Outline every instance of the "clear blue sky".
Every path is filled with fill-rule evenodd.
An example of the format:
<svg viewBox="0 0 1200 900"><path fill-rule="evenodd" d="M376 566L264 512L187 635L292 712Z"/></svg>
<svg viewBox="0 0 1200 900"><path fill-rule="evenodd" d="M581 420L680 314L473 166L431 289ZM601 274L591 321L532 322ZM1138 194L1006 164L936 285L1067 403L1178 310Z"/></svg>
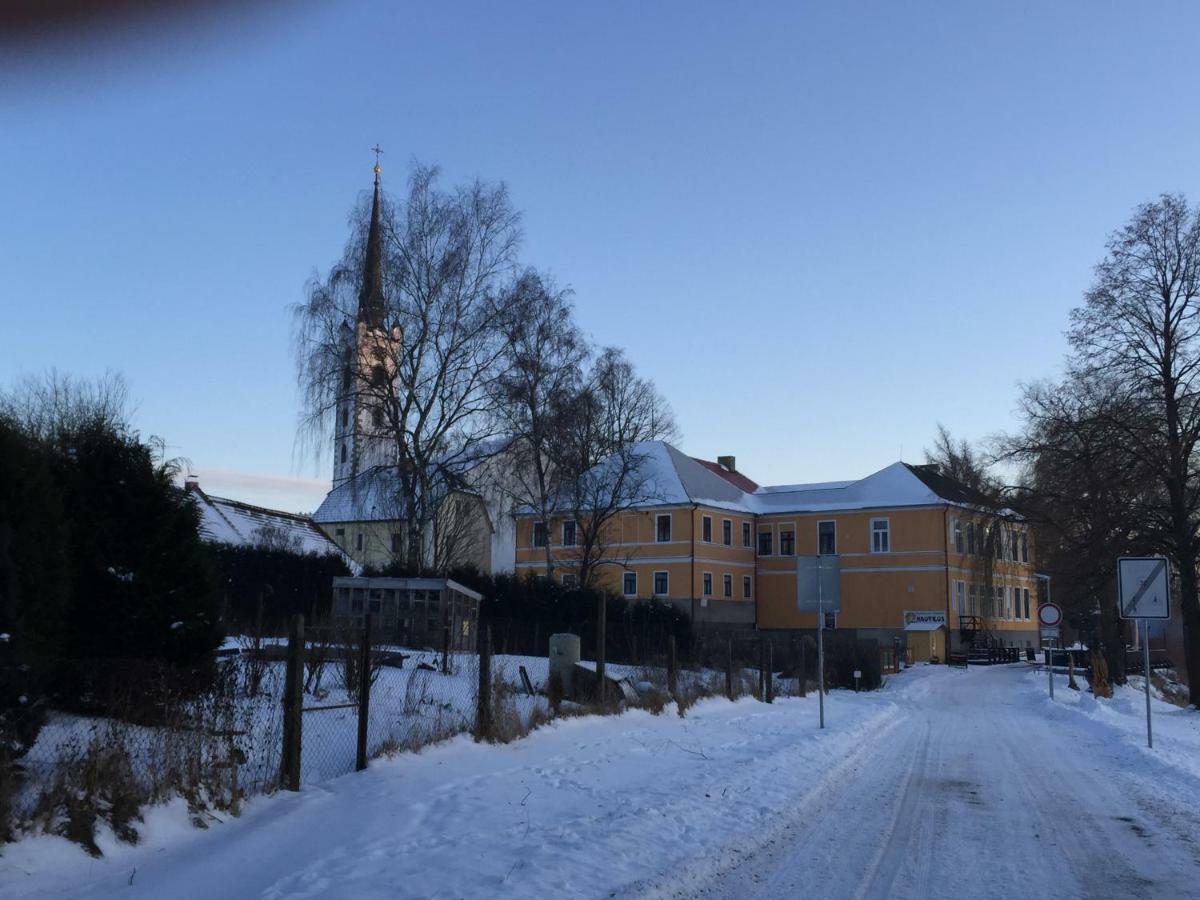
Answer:
<svg viewBox="0 0 1200 900"><path fill-rule="evenodd" d="M323 3L135 33L120 29L88 42L46 42L0 52L0 265L0 383L53 367L89 376L112 368L126 374L138 403L137 424L189 459L212 492L306 510L316 506L329 466L295 458L297 404L288 312L308 276L340 255L350 206L370 181L371 145L383 144L386 186L399 190L410 158L442 164L448 182L476 175L506 181L525 218L524 258L575 288L580 322L597 342L621 344L676 408L689 454L736 454L741 469L764 483L860 477L903 456L918 461L938 421L972 440L1013 426L1018 383L1060 370L1068 312L1087 286L1106 237L1138 203L1170 189L1200 197L1194 54L1200 10L1188 3L789 3L419 4Z"/></svg>

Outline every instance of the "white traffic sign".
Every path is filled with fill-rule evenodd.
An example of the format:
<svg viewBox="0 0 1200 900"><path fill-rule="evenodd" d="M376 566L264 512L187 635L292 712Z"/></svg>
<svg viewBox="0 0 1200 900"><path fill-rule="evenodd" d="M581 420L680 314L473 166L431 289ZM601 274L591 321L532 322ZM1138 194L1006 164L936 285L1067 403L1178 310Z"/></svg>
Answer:
<svg viewBox="0 0 1200 900"><path fill-rule="evenodd" d="M1122 557L1118 561L1119 605L1120 617L1126 619L1168 619L1170 615L1169 592L1169 568L1166 559L1161 557Z"/></svg>
<svg viewBox="0 0 1200 900"><path fill-rule="evenodd" d="M1042 627L1040 630L1040 637L1044 640L1057 639L1060 635L1060 629L1057 627Z"/></svg>
<svg viewBox="0 0 1200 900"><path fill-rule="evenodd" d="M1063 617L1062 608L1056 604L1048 602L1038 606L1038 616L1039 622L1043 629L1056 628L1061 624Z"/></svg>

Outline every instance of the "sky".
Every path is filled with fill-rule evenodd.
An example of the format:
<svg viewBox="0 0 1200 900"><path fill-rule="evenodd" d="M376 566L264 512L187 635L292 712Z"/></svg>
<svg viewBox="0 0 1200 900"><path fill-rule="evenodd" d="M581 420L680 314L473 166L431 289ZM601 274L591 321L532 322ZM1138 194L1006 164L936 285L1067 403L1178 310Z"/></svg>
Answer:
<svg viewBox="0 0 1200 900"><path fill-rule="evenodd" d="M736 455L739 469L764 484L858 478L899 459L920 462L939 422L973 442L1019 426L1020 384L1060 373L1070 309L1080 303L1107 239L1137 205L1167 191L1197 195L1200 160L1193 50L1200 8L1188 3L482 3L310 2L166 21L122 22L85 33L23 31L0 46L0 387L52 368L88 377L121 371L136 398L135 425L185 459L209 492L301 512L314 509L327 489L332 460L299 453L291 306L302 299L305 282L341 256L351 207L371 183L372 145L382 145L384 189L401 192L411 160L441 165L445 185L476 177L505 181L524 219L522 258L573 289L579 323L598 345L621 345L676 409L683 451L699 456Z"/></svg>

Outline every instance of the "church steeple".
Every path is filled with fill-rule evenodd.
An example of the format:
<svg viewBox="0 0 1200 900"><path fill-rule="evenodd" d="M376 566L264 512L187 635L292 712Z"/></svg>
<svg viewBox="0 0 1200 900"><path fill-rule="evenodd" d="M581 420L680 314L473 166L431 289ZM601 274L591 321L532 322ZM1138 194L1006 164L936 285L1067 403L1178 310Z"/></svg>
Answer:
<svg viewBox="0 0 1200 900"><path fill-rule="evenodd" d="M383 287L380 215L380 172L379 155L382 151L377 146L375 150L377 158L374 170L374 194L365 255L363 275L359 297L357 321L371 328L385 328L386 309L383 294Z"/></svg>

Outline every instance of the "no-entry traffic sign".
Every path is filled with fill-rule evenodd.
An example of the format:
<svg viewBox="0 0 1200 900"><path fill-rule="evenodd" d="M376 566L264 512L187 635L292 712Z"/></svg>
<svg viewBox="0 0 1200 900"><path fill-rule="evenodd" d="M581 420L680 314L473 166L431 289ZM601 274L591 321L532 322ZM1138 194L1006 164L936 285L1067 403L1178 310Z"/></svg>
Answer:
<svg viewBox="0 0 1200 900"><path fill-rule="evenodd" d="M1038 617L1040 625L1044 628L1055 628L1061 624L1063 617L1062 609L1057 604L1050 602L1039 605L1038 610Z"/></svg>

